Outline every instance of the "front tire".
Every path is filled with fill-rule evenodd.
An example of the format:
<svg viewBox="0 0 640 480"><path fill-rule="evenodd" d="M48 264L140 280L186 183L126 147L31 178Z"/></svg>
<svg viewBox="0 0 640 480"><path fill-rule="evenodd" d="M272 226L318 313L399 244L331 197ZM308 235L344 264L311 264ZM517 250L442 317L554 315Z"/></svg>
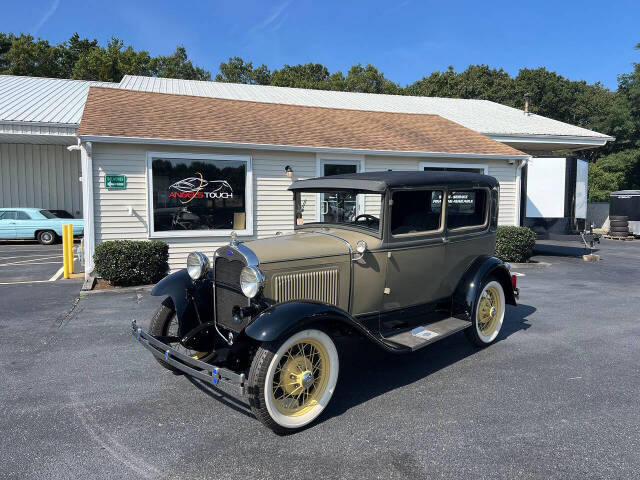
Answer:
<svg viewBox="0 0 640 480"><path fill-rule="evenodd" d="M173 303L170 298L166 298L154 314L150 322L149 333L155 337L178 336L178 320ZM205 362L213 358L214 352L201 352L187 349L178 342L173 342L168 345L181 352L194 358ZM154 356L160 365L176 374L181 374L182 372L176 369L166 362Z"/></svg>
<svg viewBox="0 0 640 480"><path fill-rule="evenodd" d="M472 326L466 329L465 333L470 341L477 346L484 347L494 343L497 338L503 324L506 306L504 291L500 282L493 278L490 278L483 281L479 294L475 302Z"/></svg>
<svg viewBox="0 0 640 480"><path fill-rule="evenodd" d="M277 434L287 434L292 433L310 424L320 415L331 399L337 382L339 371L339 358L335 344L325 332L315 329L306 329L293 334L283 340L266 343L260 346L253 359L248 376L249 403L256 418Z"/></svg>

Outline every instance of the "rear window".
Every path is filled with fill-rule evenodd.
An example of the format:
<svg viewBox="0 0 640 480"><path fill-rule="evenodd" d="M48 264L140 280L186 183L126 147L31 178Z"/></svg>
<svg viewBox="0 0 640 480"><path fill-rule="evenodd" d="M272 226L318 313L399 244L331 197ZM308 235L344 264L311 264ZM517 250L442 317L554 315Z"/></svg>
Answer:
<svg viewBox="0 0 640 480"><path fill-rule="evenodd" d="M52 219L59 218L54 215L54 214L47 210L40 210L40 213L46 218L48 219Z"/></svg>
<svg viewBox="0 0 640 480"><path fill-rule="evenodd" d="M418 190L416 191L398 191L393 193L392 200L393 200L391 217L391 234L395 236L399 235L431 232L439 230L441 226L442 206L443 192L439 190Z"/></svg>
<svg viewBox="0 0 640 480"><path fill-rule="evenodd" d="M487 194L486 190L463 190L459 191L450 191L447 198L447 225L448 229L457 229L483 226L486 222Z"/></svg>

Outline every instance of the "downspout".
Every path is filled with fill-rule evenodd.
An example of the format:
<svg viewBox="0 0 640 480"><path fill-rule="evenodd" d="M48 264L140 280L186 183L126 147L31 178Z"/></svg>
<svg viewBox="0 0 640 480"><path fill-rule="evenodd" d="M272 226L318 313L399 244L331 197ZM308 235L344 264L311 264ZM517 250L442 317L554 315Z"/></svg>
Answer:
<svg viewBox="0 0 640 480"><path fill-rule="evenodd" d="M521 175L522 168L526 165L531 156L530 156L525 159L519 160L516 169L516 199L515 222L515 226L521 226L521 217L520 219L521 205L522 186L521 184L522 180Z"/></svg>
<svg viewBox="0 0 640 480"><path fill-rule="evenodd" d="M94 214L93 189L92 145L91 141L82 143L79 140L81 155L83 198L84 236L85 280L88 280L94 268L94 264L93 257L95 245Z"/></svg>

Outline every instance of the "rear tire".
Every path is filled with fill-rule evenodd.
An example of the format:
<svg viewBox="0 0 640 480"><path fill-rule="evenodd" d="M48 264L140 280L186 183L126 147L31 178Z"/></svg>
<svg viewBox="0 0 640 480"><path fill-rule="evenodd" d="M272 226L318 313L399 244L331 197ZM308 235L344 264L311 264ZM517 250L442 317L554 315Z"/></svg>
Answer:
<svg viewBox="0 0 640 480"><path fill-rule="evenodd" d="M55 232L51 230L46 230L38 232L37 237L38 242L43 245L51 245L57 242L57 236Z"/></svg>
<svg viewBox="0 0 640 480"><path fill-rule="evenodd" d="M248 376L248 397L252 413L266 426L276 433L281 435L293 433L307 426L317 419L331 399L337 382L339 371L339 359L337 350L333 341L325 332L315 329L306 329L293 334L282 340L266 343L259 347L253 359Z"/></svg>
<svg viewBox="0 0 640 480"><path fill-rule="evenodd" d="M495 342L503 324L506 307L504 291L500 282L493 278L488 278L483 281L478 295L475 302L472 322L472 326L466 329L465 333L468 339L476 346L485 347Z"/></svg>

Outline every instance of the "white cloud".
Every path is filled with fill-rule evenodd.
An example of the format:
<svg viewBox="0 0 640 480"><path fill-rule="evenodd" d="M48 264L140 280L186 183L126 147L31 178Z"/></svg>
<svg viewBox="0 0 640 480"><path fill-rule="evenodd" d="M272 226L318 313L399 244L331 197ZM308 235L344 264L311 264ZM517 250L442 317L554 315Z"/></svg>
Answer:
<svg viewBox="0 0 640 480"><path fill-rule="evenodd" d="M36 25L31 31L31 33L36 36L38 32L56 11L58 9L61 0L54 0L51 6L44 14Z"/></svg>

